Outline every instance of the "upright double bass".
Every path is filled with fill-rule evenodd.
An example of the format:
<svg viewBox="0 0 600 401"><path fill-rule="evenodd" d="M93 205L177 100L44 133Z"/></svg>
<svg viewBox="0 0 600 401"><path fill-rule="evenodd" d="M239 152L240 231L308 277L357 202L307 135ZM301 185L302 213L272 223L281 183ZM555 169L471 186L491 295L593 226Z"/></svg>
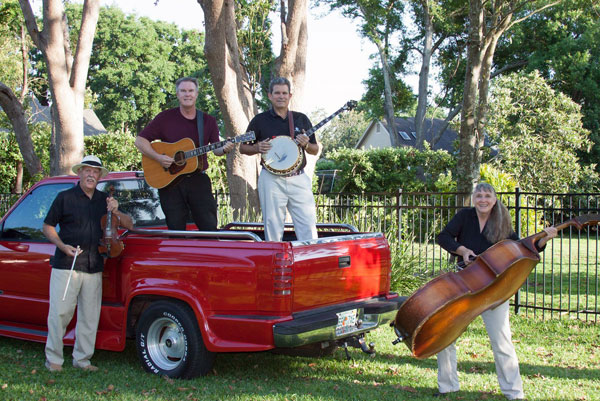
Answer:
<svg viewBox="0 0 600 401"><path fill-rule="evenodd" d="M508 239L498 242L479 255L463 270L443 274L432 280L419 289L402 304L398 311L393 325L398 338L394 343L402 341L407 345L415 358L422 359L438 353L456 340L473 320L482 313L503 303L518 291L541 258L535 244L547 234L543 231L517 241ZM600 223L600 214L583 215L555 226L558 231L573 225L579 230L588 225Z"/></svg>

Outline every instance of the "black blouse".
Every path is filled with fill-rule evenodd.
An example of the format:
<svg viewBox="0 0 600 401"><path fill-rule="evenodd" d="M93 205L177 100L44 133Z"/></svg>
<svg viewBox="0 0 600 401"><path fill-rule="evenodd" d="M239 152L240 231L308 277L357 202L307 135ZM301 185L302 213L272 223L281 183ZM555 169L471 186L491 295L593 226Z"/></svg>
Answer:
<svg viewBox="0 0 600 401"><path fill-rule="evenodd" d="M477 255L479 255L493 245L483 234L479 229L479 223L475 208L466 208L460 210L451 220L437 237L437 242L441 247L449 252L454 253L458 247L462 245L470 249ZM519 238L513 230L508 239L519 240Z"/></svg>

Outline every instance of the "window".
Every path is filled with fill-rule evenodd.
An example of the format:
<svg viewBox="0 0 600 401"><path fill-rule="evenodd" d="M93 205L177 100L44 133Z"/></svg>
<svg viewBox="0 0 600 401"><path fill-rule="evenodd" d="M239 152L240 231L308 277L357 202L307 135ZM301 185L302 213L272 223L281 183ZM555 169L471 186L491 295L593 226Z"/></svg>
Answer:
<svg viewBox="0 0 600 401"><path fill-rule="evenodd" d="M400 131L398 132L399 134L404 140L409 141L410 141L410 137L407 133L403 131Z"/></svg>
<svg viewBox="0 0 600 401"><path fill-rule="evenodd" d="M112 186L114 189L114 197L119 201L119 210L129 215L132 219L136 227L165 225L165 216L160 205L158 190L149 186L144 179L129 179L125 180L103 181L98 184L97 189L109 193Z"/></svg>
<svg viewBox="0 0 600 401"><path fill-rule="evenodd" d="M61 183L59 184L50 184L41 186L35 189L26 196L5 220L0 237L1 239L8 240L12 239L19 240L26 240L45 241L46 239L42 231L43 222L53 201L58 193L69 188L73 187L74 183Z"/></svg>

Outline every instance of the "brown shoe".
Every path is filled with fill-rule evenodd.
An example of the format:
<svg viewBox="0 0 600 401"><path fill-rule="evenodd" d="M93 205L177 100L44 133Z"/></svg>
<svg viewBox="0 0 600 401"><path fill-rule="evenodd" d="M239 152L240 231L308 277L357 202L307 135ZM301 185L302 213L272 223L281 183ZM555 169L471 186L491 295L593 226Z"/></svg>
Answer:
<svg viewBox="0 0 600 401"><path fill-rule="evenodd" d="M81 369L85 371L91 372L95 372L98 371L99 368L95 366L90 364L88 365L82 366L74 363L73 366L76 368Z"/></svg>
<svg viewBox="0 0 600 401"><path fill-rule="evenodd" d="M62 366L58 364L51 363L48 361L45 362L45 367L51 372L61 372L62 370Z"/></svg>

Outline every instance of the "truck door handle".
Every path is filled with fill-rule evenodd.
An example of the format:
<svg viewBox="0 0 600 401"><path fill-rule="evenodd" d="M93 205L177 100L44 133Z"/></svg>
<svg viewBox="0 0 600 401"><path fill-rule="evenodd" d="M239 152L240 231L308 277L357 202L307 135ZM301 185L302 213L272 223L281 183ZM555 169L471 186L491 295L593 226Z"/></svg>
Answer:
<svg viewBox="0 0 600 401"><path fill-rule="evenodd" d="M339 268L343 268L350 267L351 265L351 260L350 256L340 256L338 260L338 266Z"/></svg>

